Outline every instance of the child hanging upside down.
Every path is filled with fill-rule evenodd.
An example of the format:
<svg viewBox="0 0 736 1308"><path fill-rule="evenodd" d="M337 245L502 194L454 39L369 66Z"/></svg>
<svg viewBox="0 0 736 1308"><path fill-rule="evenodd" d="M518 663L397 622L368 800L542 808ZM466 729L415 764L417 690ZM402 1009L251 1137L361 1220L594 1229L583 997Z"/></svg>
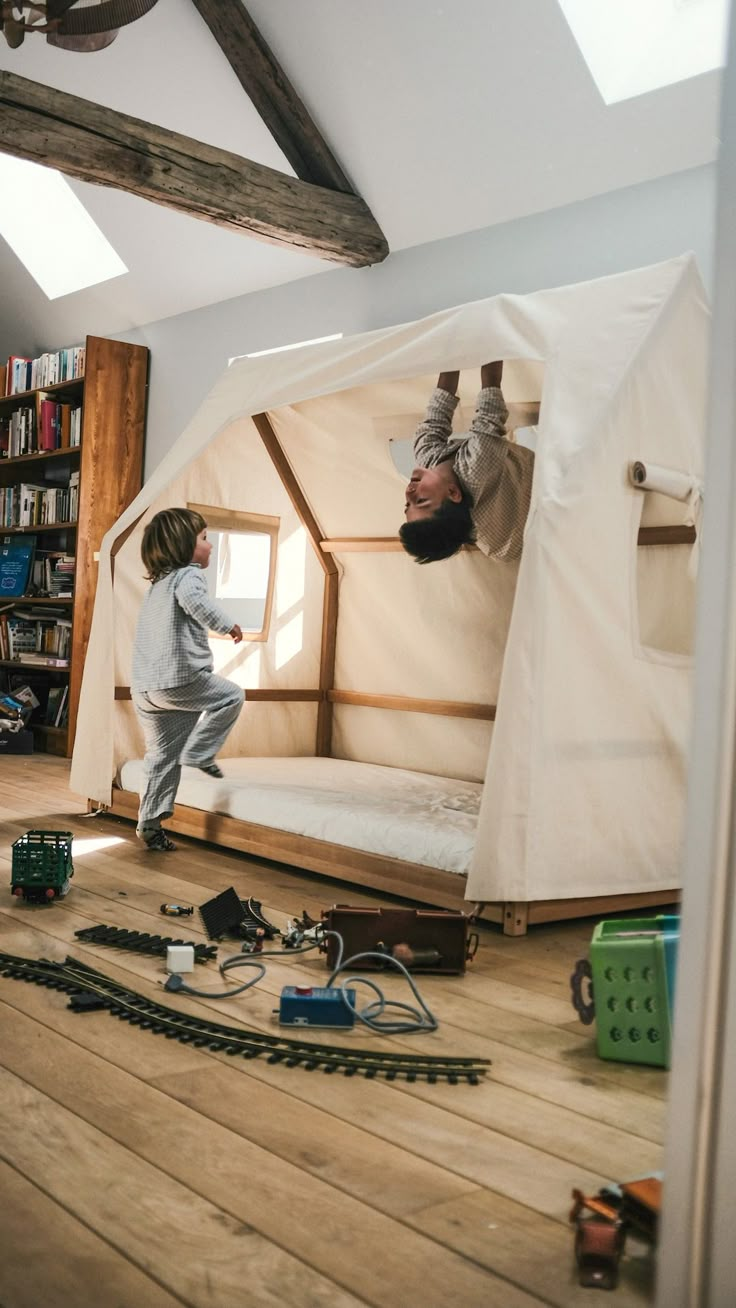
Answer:
<svg viewBox="0 0 736 1308"><path fill-rule="evenodd" d="M481 389L469 433L452 440L452 421L456 406L459 372L442 372L429 402L426 417L415 433L414 454L417 464L406 489L405 522L398 532L404 548L422 564L450 557L465 544L475 543L484 554L499 560L515 560L521 555L524 529L530 502L534 455L530 449L510 442L504 434L508 413L501 389L503 362L486 363L481 369Z"/></svg>
<svg viewBox="0 0 736 1308"><path fill-rule="evenodd" d="M150 851L170 851L176 847L161 826L162 818L171 817L183 764L195 767L216 778L224 775L214 759L239 714L245 697L242 688L213 672L213 656L208 643L208 630L230 635L236 643L242 641L242 629L210 598L204 574L213 547L207 540L206 522L198 512L176 507L157 513L145 529L140 552L151 584L142 604L135 639L130 693L145 736L144 789L141 795L137 833Z"/></svg>

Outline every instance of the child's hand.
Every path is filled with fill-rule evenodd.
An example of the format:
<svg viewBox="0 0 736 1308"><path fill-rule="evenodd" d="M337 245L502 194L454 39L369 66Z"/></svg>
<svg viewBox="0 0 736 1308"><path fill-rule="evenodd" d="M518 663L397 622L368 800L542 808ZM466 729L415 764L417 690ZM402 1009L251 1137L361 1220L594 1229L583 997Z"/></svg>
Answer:
<svg viewBox="0 0 736 1308"><path fill-rule="evenodd" d="M481 369L481 386L485 388L489 387L500 388L502 380L503 366L503 361L494 361L483 365Z"/></svg>
<svg viewBox="0 0 736 1308"><path fill-rule="evenodd" d="M243 634L241 628L238 624L235 624L228 634L232 637L235 643L240 643L243 638Z"/></svg>
<svg viewBox="0 0 736 1308"><path fill-rule="evenodd" d="M440 373L437 384L437 388L444 390L453 395L455 395L457 391L459 380L459 370L454 370Z"/></svg>

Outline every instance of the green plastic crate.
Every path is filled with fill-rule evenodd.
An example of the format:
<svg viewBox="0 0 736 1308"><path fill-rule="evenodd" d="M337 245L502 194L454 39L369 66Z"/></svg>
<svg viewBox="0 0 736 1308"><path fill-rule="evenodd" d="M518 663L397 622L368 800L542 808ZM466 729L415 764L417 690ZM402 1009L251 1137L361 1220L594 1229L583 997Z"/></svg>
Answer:
<svg viewBox="0 0 736 1308"><path fill-rule="evenodd" d="M69 880L73 874L72 849L73 836L71 832L31 830L12 844L11 891L27 900L51 900L65 895L69 887Z"/></svg>
<svg viewBox="0 0 736 1308"><path fill-rule="evenodd" d="M654 918L610 920L599 923L593 933L590 952L598 1054L606 1059L669 1067L670 1059L676 952L679 935L679 916L659 916Z"/></svg>

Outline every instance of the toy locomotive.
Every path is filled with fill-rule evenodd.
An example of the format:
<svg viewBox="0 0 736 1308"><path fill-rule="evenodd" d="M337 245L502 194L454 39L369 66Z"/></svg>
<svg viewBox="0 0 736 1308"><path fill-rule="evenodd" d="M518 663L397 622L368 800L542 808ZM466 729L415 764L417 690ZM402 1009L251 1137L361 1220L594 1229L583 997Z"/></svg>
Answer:
<svg viewBox="0 0 736 1308"><path fill-rule="evenodd" d="M11 893L30 902L50 902L66 895L73 872L72 851L72 832L31 830L14 842L12 848Z"/></svg>

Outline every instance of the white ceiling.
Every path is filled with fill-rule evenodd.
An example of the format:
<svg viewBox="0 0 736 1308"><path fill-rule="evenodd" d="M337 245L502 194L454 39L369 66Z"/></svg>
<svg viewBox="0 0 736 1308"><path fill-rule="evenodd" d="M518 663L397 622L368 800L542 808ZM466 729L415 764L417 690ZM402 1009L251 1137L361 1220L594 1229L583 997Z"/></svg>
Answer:
<svg viewBox="0 0 736 1308"><path fill-rule="evenodd" d="M606 108L555 0L285 0L249 0L246 5L349 177L372 209L393 251L492 225L713 161L716 155L720 74L712 73ZM0 237L1 330L11 327L19 348L66 343L87 333L117 333L201 306L327 270L331 265L196 221L121 192L75 183L75 190L130 269L128 275L49 303ZM14 52L0 38L0 67L233 151L276 168L291 171L190 0L160 0L151 13L123 31L108 49L88 55L49 48L41 37L30 37Z"/></svg>

